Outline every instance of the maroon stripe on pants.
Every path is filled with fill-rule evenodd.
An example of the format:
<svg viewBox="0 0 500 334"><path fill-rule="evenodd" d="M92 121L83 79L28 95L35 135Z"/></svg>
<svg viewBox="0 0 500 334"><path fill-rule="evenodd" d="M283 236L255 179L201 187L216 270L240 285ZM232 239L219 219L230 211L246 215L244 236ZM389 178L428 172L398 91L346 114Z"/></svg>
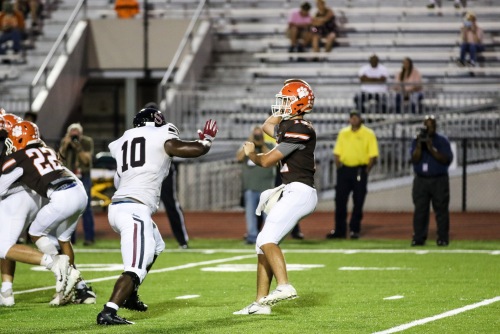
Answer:
<svg viewBox="0 0 500 334"><path fill-rule="evenodd" d="M132 267L135 267L136 260L137 248L137 224L134 224L133 242L133 258Z"/></svg>

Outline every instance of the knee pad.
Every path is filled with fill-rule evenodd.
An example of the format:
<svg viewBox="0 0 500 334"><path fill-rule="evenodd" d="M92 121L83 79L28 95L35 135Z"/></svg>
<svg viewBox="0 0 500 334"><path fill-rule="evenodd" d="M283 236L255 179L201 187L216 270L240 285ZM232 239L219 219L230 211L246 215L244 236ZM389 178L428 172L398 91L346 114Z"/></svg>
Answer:
<svg viewBox="0 0 500 334"><path fill-rule="evenodd" d="M125 271L121 274L124 275L126 275L130 277L132 279L134 286L134 290L136 290L139 286L141 283L140 277L135 273L130 271Z"/></svg>

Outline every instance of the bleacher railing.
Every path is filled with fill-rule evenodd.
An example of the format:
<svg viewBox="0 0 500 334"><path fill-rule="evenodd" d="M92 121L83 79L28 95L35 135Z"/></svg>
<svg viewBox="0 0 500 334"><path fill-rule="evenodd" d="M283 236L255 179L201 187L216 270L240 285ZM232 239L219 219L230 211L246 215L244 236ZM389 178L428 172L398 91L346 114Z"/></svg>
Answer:
<svg viewBox="0 0 500 334"><path fill-rule="evenodd" d="M81 19L86 19L87 15L87 0L78 0L76 6L49 52L45 58L29 87L29 111L32 111L32 107L35 97L35 95L42 86L47 88L47 80L54 64L55 58L62 54L67 54L67 43L73 28Z"/></svg>
<svg viewBox="0 0 500 334"><path fill-rule="evenodd" d="M266 118L270 111L270 107L274 102L274 93L268 90L256 91L246 91L238 85L238 89L222 85L217 89L215 85L209 89L188 89L176 88L176 99L166 107L166 112L175 111L176 115L176 124L183 132L193 133L205 119L210 118L216 119L220 125L219 138L228 139L240 139L245 137L252 125L259 124ZM365 119L370 122L384 122L389 120L391 126L387 131L403 131L392 124L405 124L418 119L419 115L430 114L442 115L451 121L455 118L456 128L464 127L463 120L467 119L472 126L483 127L482 122L491 122L496 118L489 113L498 114L500 94L497 90L492 90L470 87L461 91L448 90L447 85L424 84L422 92L423 99L417 102L413 99L405 100L401 98L401 106L397 109L398 92L390 91L382 96L384 103L373 100L366 100L363 105L364 109ZM313 123L319 136L333 134L346 124L348 112L356 107L355 98L359 92L359 86L348 87L335 85L330 86L326 85L315 90L316 98L314 109L308 117ZM480 117L470 115L479 112L484 113Z"/></svg>
<svg viewBox="0 0 500 334"><path fill-rule="evenodd" d="M227 152L227 158L212 161L200 160L187 160L179 165L178 181L179 197L184 209L193 211L200 210L225 210L239 208L242 189L241 174L241 165L237 163L234 157L235 152ZM471 186L467 187L467 167L474 164L500 160L500 134L495 137L484 138L472 137L449 137L455 153L455 160L453 164L455 170L462 171L462 210L466 211L467 196L481 196L481 190ZM379 181L411 176L413 175L410 153L412 137L402 138L379 138L379 158L369 177L369 183ZM319 141L315 152L316 162L316 186L320 198L326 193L334 190L336 177L336 171L332 152L335 141Z"/></svg>

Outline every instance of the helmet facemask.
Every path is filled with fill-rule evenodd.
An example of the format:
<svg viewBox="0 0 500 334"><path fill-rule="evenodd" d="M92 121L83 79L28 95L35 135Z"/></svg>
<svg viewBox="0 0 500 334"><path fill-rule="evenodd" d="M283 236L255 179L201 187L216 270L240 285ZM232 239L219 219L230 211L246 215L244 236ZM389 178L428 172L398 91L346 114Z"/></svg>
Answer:
<svg viewBox="0 0 500 334"><path fill-rule="evenodd" d="M275 104L271 106L272 110L272 115L276 117L280 117L281 116L284 120L288 119L293 116L292 115L292 110L291 106L292 102L296 101L296 97L279 94L276 94L276 104Z"/></svg>

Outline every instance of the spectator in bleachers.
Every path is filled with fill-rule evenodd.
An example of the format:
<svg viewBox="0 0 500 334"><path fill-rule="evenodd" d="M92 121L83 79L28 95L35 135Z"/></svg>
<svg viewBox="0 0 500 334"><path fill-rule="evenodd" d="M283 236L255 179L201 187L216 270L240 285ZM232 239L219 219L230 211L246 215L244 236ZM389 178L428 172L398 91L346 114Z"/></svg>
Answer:
<svg viewBox="0 0 500 334"><path fill-rule="evenodd" d="M442 6L442 0L429 0L429 3L426 8L433 9L437 7L441 8ZM456 9L465 8L467 5L467 0L454 0L454 6Z"/></svg>
<svg viewBox="0 0 500 334"><path fill-rule="evenodd" d="M0 14L0 28L1 32L0 39L0 54L6 54L8 48L5 44L9 41L12 41L12 46L13 52L17 54L21 51L21 44L23 36L25 26L24 25L24 19L22 13L14 9L14 6L8 2L3 2L3 10Z"/></svg>
<svg viewBox="0 0 500 334"><path fill-rule="evenodd" d="M36 28L39 24L39 13L41 12L43 4L42 5L41 0L16 0L15 5L15 9L20 11L22 13L25 20L28 18L28 15L31 16L31 26Z"/></svg>
<svg viewBox="0 0 500 334"><path fill-rule="evenodd" d="M137 0L116 0L115 3L115 10L118 17L119 18L126 19L133 18L138 14L140 10L139 8L139 4Z"/></svg>
<svg viewBox="0 0 500 334"><path fill-rule="evenodd" d="M288 26L287 35L290 40L289 52L304 52L304 48L310 45L311 39L311 31L312 17L310 16L310 12L311 6L309 2L305 2L301 4L300 8L293 9L290 13L288 19Z"/></svg>
<svg viewBox="0 0 500 334"><path fill-rule="evenodd" d="M477 65L477 53L484 51L484 47L482 43L484 33L482 29L477 25L475 13L468 12L465 17L463 26L461 28L461 34L460 57L457 63L461 66L465 66L465 60L467 52L469 56L468 64L473 67Z"/></svg>
<svg viewBox="0 0 500 334"><path fill-rule="evenodd" d="M408 57L403 59L401 70L395 75L393 90L397 92L396 97L396 113L400 113L407 108L406 106L410 105L412 114L413 113L421 112L421 105L423 97L422 88L422 78L420 73L414 65L412 60Z"/></svg>
<svg viewBox="0 0 500 334"><path fill-rule="evenodd" d="M361 92L354 97L354 101L357 109L362 113L366 113L365 102L370 101L375 101L376 107L376 111L385 113L387 108L387 94L388 90L386 84L387 78L389 77L389 73L387 69L384 65L379 64L379 59L377 55L373 54L369 60L369 64L362 66L359 71L358 75L361 85Z"/></svg>
<svg viewBox="0 0 500 334"><path fill-rule="evenodd" d="M334 12L331 8L326 6L325 0L317 0L316 3L317 7L317 11L312 21L312 47L315 52L320 52L320 47L321 39L324 39L325 52L330 52L334 44L335 40L338 35L336 21Z"/></svg>

